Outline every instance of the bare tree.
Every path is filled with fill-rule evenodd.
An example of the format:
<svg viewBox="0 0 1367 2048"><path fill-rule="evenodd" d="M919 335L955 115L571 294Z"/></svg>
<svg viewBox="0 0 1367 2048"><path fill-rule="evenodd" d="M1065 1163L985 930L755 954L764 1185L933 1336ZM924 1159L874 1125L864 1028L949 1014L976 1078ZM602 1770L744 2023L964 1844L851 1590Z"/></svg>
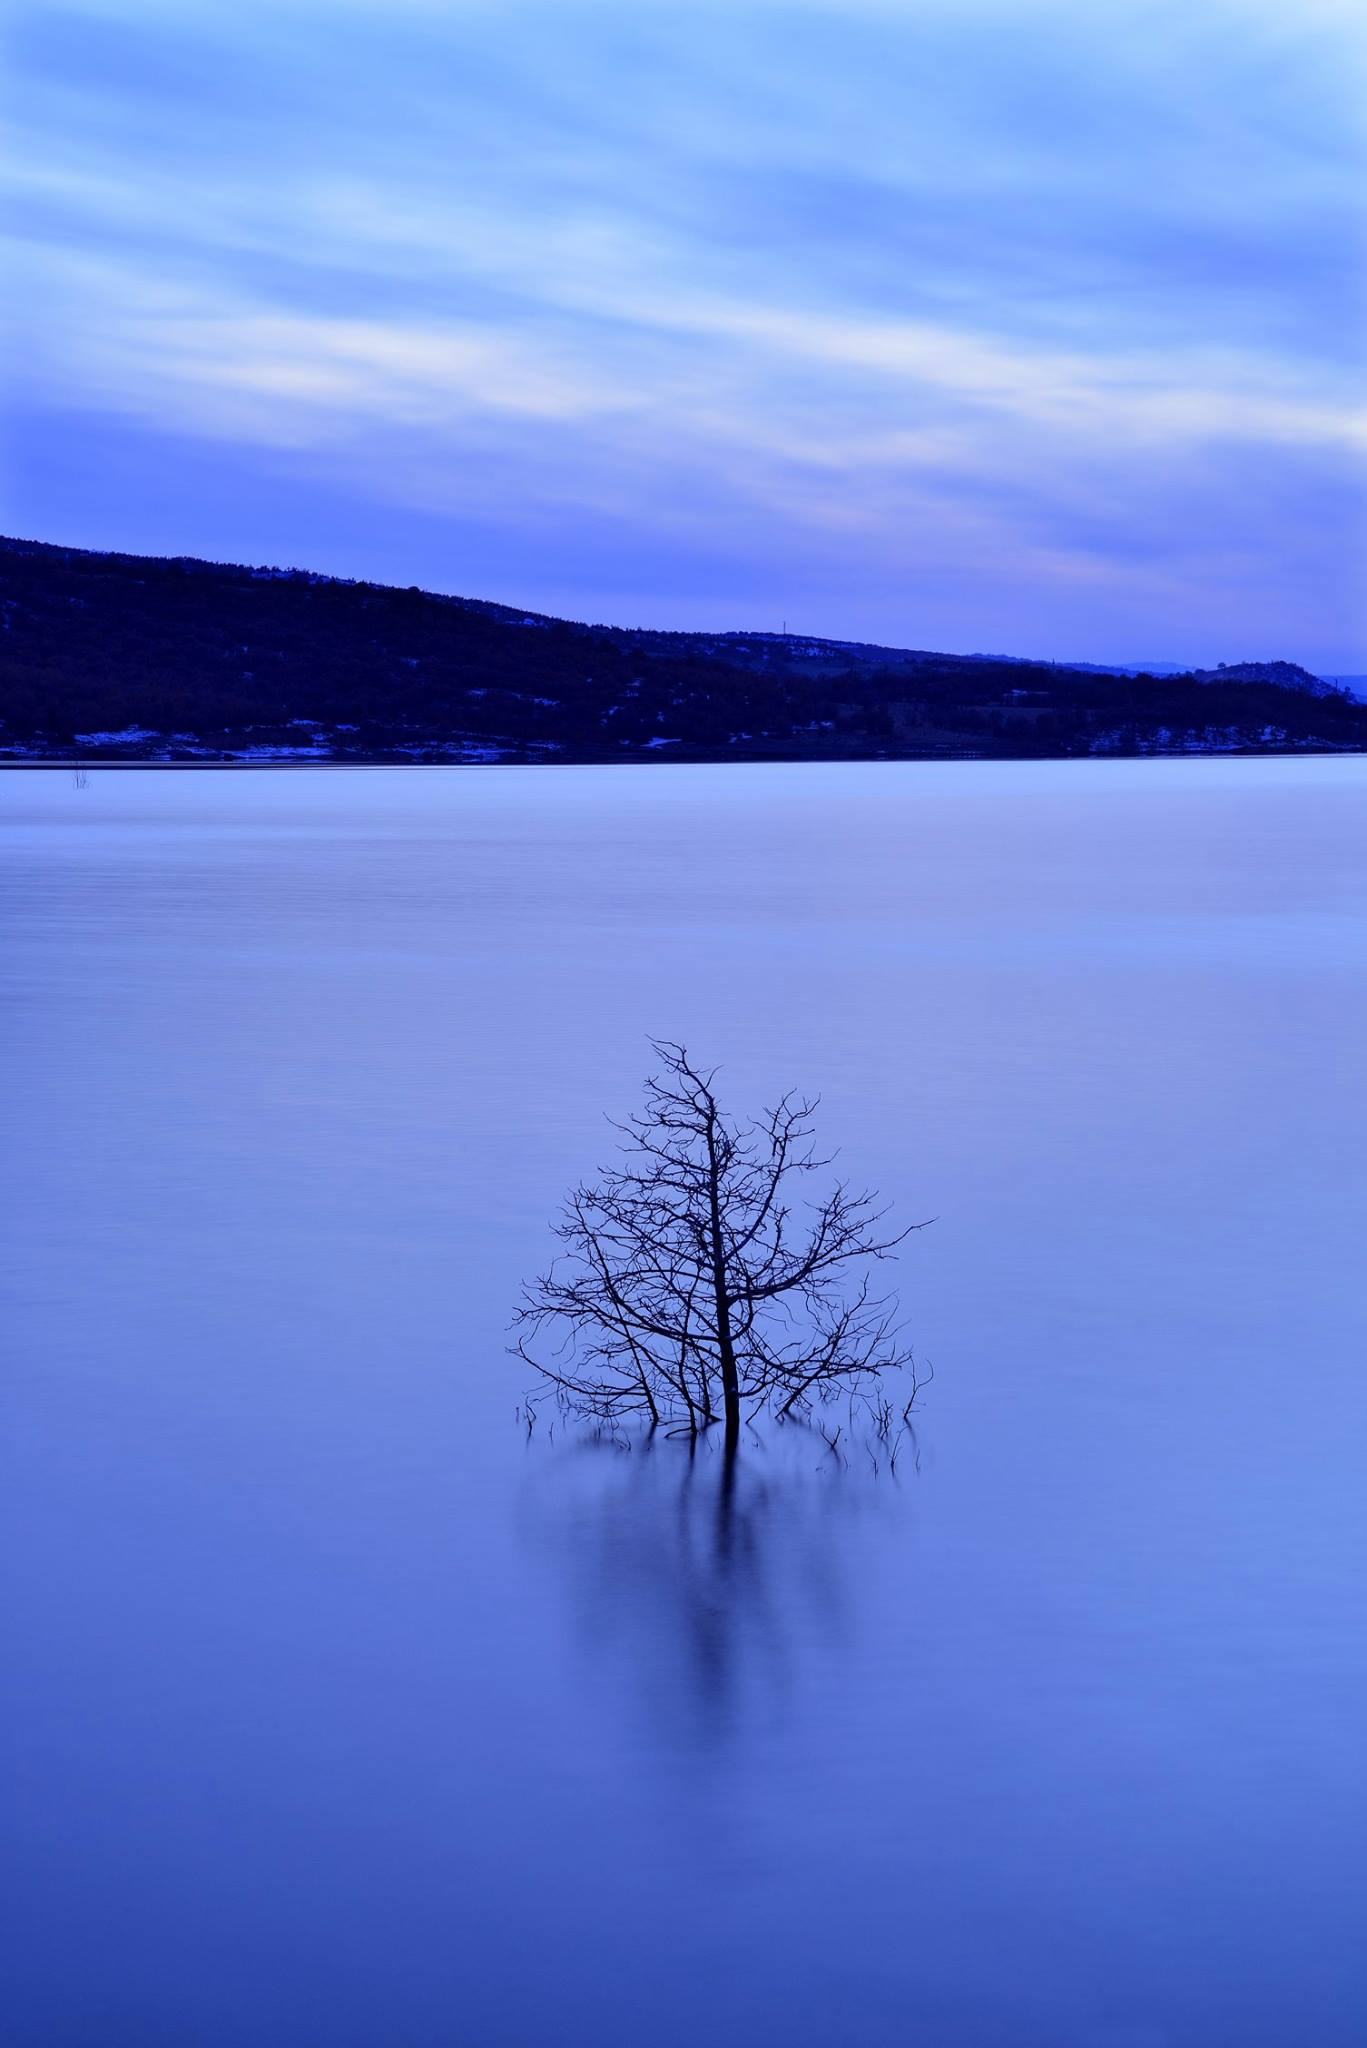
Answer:
<svg viewBox="0 0 1367 2048"><path fill-rule="evenodd" d="M701 1072L677 1043L652 1041L664 1071L647 1081L645 1110L621 1125L624 1162L571 1193L555 1231L564 1250L551 1269L526 1291L515 1320L518 1350L577 1411L607 1420L630 1416L698 1431L723 1418L728 1445L737 1441L742 1420L766 1409L785 1417L843 1389L858 1393L911 1359L899 1340L895 1299L872 1291L871 1270L890 1256L911 1230L886 1235L876 1198L839 1182L812 1201L798 1201L804 1185L832 1162L814 1152L812 1118L818 1103L790 1094L751 1125L739 1128L723 1114L713 1089L715 1071Z"/></svg>

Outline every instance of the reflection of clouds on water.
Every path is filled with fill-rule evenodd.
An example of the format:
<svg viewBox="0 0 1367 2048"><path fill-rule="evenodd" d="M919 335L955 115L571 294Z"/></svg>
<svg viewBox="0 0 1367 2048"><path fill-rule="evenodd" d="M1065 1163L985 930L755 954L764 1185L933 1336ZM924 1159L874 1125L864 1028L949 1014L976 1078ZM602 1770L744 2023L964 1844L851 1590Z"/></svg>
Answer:
<svg viewBox="0 0 1367 2048"><path fill-rule="evenodd" d="M820 1439L794 1427L780 1441L728 1454L719 1435L689 1442L652 1432L630 1444L586 1439L550 1452L536 1470L529 1525L537 1548L568 1580L576 1621L597 1656L618 1669L658 1727L682 1742L715 1745L756 1710L779 1711L794 1681L798 1652L806 1646L839 1649L856 1625L846 1539L870 1514L905 1512L905 1488L832 1461Z"/></svg>

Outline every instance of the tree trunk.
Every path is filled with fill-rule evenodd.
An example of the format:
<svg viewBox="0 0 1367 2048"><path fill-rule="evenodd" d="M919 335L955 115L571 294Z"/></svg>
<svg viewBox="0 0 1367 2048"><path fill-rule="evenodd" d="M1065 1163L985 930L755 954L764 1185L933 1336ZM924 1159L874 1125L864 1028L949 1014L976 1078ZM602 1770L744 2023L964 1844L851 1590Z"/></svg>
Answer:
<svg viewBox="0 0 1367 2048"><path fill-rule="evenodd" d="M737 1367L729 1326L729 1311L723 1295L719 1310L719 1348L721 1364L725 1429L725 1440L728 1451L733 1451L739 1439L740 1423L740 1403Z"/></svg>
<svg viewBox="0 0 1367 2048"><path fill-rule="evenodd" d="M726 1448L732 1454L738 1444L740 1427L740 1402L737 1365L732 1335L725 1260L723 1249L719 1176L714 1130L714 1113L709 1113L707 1127L709 1169L710 1231L718 1349L722 1383Z"/></svg>

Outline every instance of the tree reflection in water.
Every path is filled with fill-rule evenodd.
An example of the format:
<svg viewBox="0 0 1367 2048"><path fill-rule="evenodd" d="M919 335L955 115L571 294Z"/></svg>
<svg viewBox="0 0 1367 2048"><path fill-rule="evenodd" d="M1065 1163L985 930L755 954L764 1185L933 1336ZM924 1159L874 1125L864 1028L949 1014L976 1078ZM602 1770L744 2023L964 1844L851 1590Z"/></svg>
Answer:
<svg viewBox="0 0 1367 2048"><path fill-rule="evenodd" d="M793 1425L738 1454L711 1434L680 1441L655 1430L633 1439L594 1436L547 1448L531 1501L529 1528L537 1548L567 1575L584 1638L638 1690L654 1729L678 1741L715 1747L759 1709L771 1714L784 1705L800 1649L840 1649L853 1627L848 1564L853 1531L874 1515L905 1514L913 1454L903 1462L900 1477L833 1458L817 1432Z"/></svg>

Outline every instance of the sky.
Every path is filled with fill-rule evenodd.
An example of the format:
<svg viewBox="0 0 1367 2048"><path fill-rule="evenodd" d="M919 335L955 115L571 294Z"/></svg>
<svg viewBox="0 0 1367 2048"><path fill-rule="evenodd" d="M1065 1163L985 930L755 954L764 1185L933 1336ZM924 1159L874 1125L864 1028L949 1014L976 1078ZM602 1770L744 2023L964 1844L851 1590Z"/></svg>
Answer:
<svg viewBox="0 0 1367 2048"><path fill-rule="evenodd" d="M5 24L5 365L0 527L72 545L306 566L630 625L794 630L913 646L1108 661L1297 659L1323 673L1366 671L1367 11L1355 0L450 0L90 0L18 3Z"/></svg>

